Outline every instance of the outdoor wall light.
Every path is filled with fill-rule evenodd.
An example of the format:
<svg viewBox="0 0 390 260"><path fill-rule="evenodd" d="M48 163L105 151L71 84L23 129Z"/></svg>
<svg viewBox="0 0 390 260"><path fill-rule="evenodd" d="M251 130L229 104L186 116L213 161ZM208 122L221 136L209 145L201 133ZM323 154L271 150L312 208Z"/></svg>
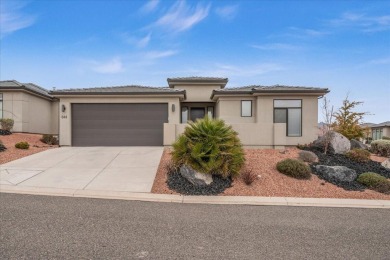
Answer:
<svg viewBox="0 0 390 260"><path fill-rule="evenodd" d="M175 112L175 104L172 104L172 108L171 106L172 109L172 112Z"/></svg>
<svg viewBox="0 0 390 260"><path fill-rule="evenodd" d="M66 110L66 106L63 104L62 103L61 110L63 112L67 111Z"/></svg>

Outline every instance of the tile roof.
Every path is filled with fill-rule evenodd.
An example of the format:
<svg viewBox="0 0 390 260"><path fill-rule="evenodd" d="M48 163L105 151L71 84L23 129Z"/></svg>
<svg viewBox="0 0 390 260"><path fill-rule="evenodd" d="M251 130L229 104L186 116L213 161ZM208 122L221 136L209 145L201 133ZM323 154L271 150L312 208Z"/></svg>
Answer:
<svg viewBox="0 0 390 260"><path fill-rule="evenodd" d="M386 121L378 124L374 124L370 126L371 128L380 127L390 126L390 121Z"/></svg>
<svg viewBox="0 0 390 260"><path fill-rule="evenodd" d="M49 93L54 95L69 94L165 94L184 93L184 91L179 89L173 89L165 87L154 87L134 85L128 85L124 86L100 87L90 88L86 88L66 89L54 90Z"/></svg>
<svg viewBox="0 0 390 260"><path fill-rule="evenodd" d="M212 98L216 94L220 95L239 94L243 94L264 93L314 93L325 94L330 91L326 88L307 87L297 86L293 86L277 85L269 86L253 85L248 86L239 87L231 88L227 88L215 90L213 91Z"/></svg>
<svg viewBox="0 0 390 260"><path fill-rule="evenodd" d="M227 83L228 79L229 78L217 77L203 77L195 76L191 76L189 77L179 77L169 78L167 79L168 83L170 81L226 81Z"/></svg>
<svg viewBox="0 0 390 260"><path fill-rule="evenodd" d="M15 80L6 80L4 81L0 81L0 89L8 89L13 90L11 89L20 90L26 90L45 97L52 98L52 97L49 93L49 91L35 84L31 83L21 83Z"/></svg>

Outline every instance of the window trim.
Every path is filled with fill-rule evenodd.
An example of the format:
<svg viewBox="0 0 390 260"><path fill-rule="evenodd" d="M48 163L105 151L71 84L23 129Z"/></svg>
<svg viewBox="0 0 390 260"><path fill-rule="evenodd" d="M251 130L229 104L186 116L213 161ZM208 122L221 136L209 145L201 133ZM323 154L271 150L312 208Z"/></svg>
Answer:
<svg viewBox="0 0 390 260"><path fill-rule="evenodd" d="M182 106L180 110L181 114L180 112L180 122L183 123L183 109L186 108L187 110L187 122L184 123L188 123L189 120L188 116L189 118L189 110L188 106Z"/></svg>
<svg viewBox="0 0 390 260"><path fill-rule="evenodd" d="M302 137L303 135L303 100L301 99L273 99L273 121L275 124L275 109L286 109L286 137ZM301 118L300 127L300 135L296 135L290 136L288 133L289 115L289 109L300 109L300 120ZM275 107L275 100L300 100L301 104L301 107Z"/></svg>
<svg viewBox="0 0 390 260"><path fill-rule="evenodd" d="M241 100L241 117L252 117L253 115L252 111L253 109L253 100ZM244 116L243 113L243 102L250 102L250 115L248 116Z"/></svg>

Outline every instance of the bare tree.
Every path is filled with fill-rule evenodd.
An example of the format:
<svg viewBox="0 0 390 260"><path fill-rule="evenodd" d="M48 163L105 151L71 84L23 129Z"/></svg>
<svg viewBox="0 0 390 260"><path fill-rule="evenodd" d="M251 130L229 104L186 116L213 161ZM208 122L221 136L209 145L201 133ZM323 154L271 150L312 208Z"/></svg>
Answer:
<svg viewBox="0 0 390 260"><path fill-rule="evenodd" d="M328 151L329 145L333 137L332 133L333 115L334 115L333 111L334 107L330 105L330 101L325 97L323 97L323 100L321 108L325 122L323 123L326 123L322 126L321 130L323 137L323 141L324 151L325 155Z"/></svg>

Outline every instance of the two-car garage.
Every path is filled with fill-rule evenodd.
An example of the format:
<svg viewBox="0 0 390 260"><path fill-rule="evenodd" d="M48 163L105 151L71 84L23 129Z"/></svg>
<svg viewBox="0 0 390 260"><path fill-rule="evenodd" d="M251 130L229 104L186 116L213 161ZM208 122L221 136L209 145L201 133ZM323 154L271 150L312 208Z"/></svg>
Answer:
<svg viewBox="0 0 390 260"><path fill-rule="evenodd" d="M168 123L168 103L73 103L71 106L71 116L72 146L163 146L164 123Z"/></svg>

